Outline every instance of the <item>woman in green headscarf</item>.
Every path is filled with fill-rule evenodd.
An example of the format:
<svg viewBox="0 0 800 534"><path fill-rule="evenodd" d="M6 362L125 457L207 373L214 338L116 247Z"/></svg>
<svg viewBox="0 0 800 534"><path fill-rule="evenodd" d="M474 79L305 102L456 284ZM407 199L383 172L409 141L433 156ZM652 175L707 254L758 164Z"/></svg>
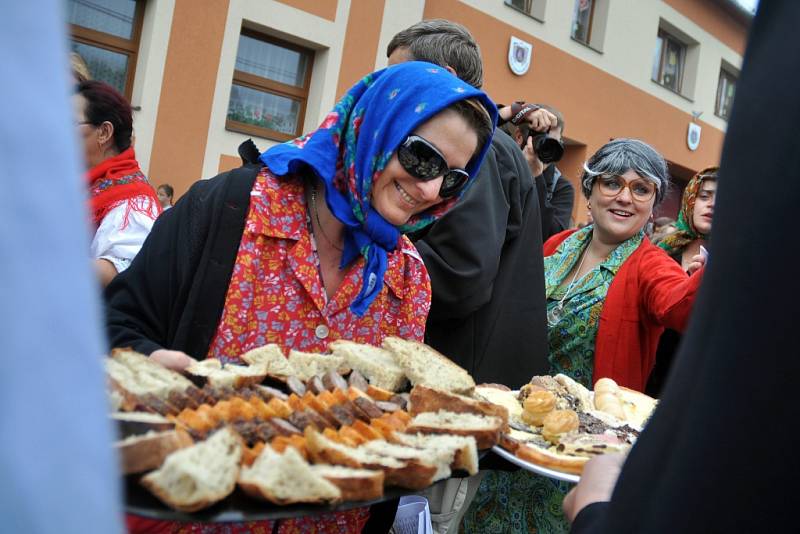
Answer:
<svg viewBox="0 0 800 534"><path fill-rule="evenodd" d="M681 208L677 223L677 231L666 236L658 245L686 269L691 262L691 258L700 253L700 247L704 245L710 233L716 192L718 167L714 166L703 169L690 180L684 191Z"/></svg>
<svg viewBox="0 0 800 534"><path fill-rule="evenodd" d="M663 249L686 270L693 257L701 253L701 246L705 245L710 235L717 185L718 167L712 166L702 170L691 179L684 190L681 207L677 223L677 231L664 237L657 245ZM681 336L677 331L666 329L660 339L656 354L656 361L645 390L649 395L657 397L663 387Z"/></svg>

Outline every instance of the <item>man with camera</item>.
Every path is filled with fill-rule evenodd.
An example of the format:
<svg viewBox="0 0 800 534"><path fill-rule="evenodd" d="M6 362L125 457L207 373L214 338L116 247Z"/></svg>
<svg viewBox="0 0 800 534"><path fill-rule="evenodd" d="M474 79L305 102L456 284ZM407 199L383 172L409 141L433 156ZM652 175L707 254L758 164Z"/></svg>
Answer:
<svg viewBox="0 0 800 534"><path fill-rule="evenodd" d="M575 194L572 184L562 176L555 164L560 160L564 152L562 138L564 127L564 119L562 113L551 106L518 103L513 106L515 112L510 121L503 126L506 132L513 137L522 150L533 175L539 200L542 225L542 237L545 242L549 237L570 227ZM538 109L545 109L557 117L557 124L546 132L532 130L524 119Z"/></svg>

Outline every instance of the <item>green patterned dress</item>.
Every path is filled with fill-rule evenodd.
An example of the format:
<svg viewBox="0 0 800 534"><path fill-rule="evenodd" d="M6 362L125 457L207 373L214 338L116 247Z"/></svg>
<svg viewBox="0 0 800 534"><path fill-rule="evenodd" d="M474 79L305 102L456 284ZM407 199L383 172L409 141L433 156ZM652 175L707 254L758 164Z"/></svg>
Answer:
<svg viewBox="0 0 800 534"><path fill-rule="evenodd" d="M473 533L535 533L544 534L569 532L569 525L563 515L561 504L572 484L543 477L523 470L513 472L489 471L483 479L477 493L460 526L460 532ZM548 330L550 374L564 373L587 387L591 387L593 370L595 340L600 316L607 291L619 268L641 243L644 235L642 231L618 246L607 259L575 282L564 300L561 320ZM564 241L551 256L544 258L546 291L548 312L558 305L568 287L560 287L565 278L576 265L590 240L593 226L589 226L573 234Z"/></svg>

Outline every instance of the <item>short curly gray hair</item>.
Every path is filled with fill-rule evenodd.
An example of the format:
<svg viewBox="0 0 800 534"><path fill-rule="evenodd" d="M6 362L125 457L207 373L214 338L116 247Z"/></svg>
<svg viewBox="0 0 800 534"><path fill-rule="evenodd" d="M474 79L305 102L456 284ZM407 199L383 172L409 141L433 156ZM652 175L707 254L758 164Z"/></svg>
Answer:
<svg viewBox="0 0 800 534"><path fill-rule="evenodd" d="M611 141L599 149L583 166L584 171L581 180L582 190L586 198L590 197L593 185L597 177L603 175L622 175L630 169L643 178L651 181L657 185L655 206L662 201L670 186L670 179L666 161L655 149L643 141L627 138L619 138Z"/></svg>

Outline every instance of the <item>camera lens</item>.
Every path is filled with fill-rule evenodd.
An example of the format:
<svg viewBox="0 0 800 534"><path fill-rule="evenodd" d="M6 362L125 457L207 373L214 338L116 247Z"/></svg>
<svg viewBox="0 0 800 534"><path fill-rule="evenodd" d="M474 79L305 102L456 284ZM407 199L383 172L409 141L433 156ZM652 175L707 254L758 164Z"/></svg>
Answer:
<svg viewBox="0 0 800 534"><path fill-rule="evenodd" d="M545 164L559 161L562 157L564 152L564 146L559 140L548 136L544 134L540 134L534 139L533 146L536 153L540 161Z"/></svg>

